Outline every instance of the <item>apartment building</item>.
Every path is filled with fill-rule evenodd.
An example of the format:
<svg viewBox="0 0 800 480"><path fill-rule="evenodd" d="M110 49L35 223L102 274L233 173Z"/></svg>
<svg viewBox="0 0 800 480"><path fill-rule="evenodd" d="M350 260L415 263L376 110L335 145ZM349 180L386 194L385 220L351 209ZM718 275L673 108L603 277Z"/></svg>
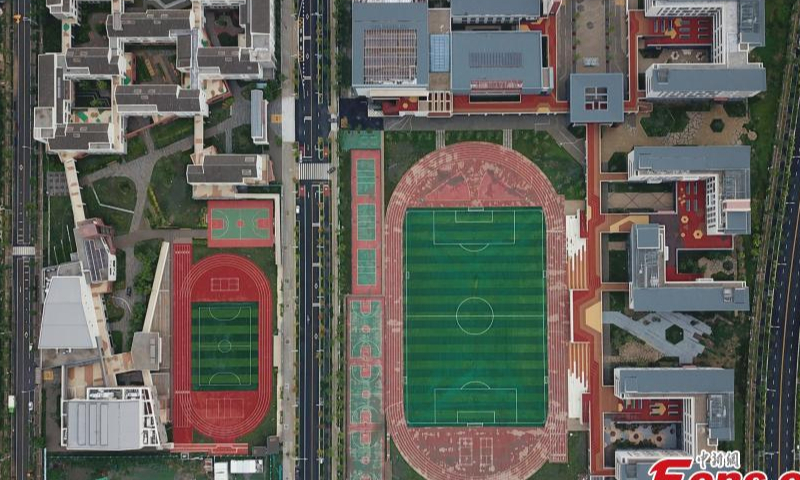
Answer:
<svg viewBox="0 0 800 480"><path fill-rule="evenodd" d="M645 89L647 99L738 99L752 97L766 89L766 72L762 64L749 62L749 53L755 48L765 44L765 0L645 0L645 16L649 18L678 18L705 17L711 19L711 51L709 63L655 63L645 71Z"/></svg>

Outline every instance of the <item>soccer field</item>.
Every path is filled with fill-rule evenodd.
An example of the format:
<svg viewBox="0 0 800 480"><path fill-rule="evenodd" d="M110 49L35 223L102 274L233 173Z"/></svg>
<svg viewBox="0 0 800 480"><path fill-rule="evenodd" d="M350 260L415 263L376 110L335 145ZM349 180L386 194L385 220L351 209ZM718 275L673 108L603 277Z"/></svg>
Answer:
<svg viewBox="0 0 800 480"><path fill-rule="evenodd" d="M404 319L405 413L409 426L476 425L544 425L547 413L547 364L545 223L541 208L462 209L409 209L406 213L404 227Z"/></svg>
<svg viewBox="0 0 800 480"><path fill-rule="evenodd" d="M258 385L258 304L254 302L236 303L192 303L192 383L194 391L256 390Z"/></svg>

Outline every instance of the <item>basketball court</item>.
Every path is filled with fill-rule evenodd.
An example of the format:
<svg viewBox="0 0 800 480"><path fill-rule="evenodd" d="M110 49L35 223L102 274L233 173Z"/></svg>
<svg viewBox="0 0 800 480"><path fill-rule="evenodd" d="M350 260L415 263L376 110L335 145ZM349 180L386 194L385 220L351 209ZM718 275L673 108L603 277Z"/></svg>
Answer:
<svg viewBox="0 0 800 480"><path fill-rule="evenodd" d="M261 201L208 201L208 243L210 247L270 247L274 245L273 211L273 202L269 200Z"/></svg>
<svg viewBox="0 0 800 480"><path fill-rule="evenodd" d="M480 209L460 208L409 208L405 216L403 241L405 408L407 423L412 426L543 426L547 416L547 360L545 223L542 209L538 207Z"/></svg>
<svg viewBox="0 0 800 480"><path fill-rule="evenodd" d="M258 385L258 302L202 302L192 304L192 348L193 352L192 373L192 383L194 391L243 390L255 390Z"/></svg>

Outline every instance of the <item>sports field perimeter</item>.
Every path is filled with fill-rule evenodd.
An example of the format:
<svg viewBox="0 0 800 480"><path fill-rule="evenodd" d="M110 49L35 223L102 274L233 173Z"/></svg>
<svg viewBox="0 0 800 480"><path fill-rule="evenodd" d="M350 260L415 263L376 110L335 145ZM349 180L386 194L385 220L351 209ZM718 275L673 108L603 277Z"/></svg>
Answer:
<svg viewBox="0 0 800 480"><path fill-rule="evenodd" d="M404 273L404 360L405 372L404 403L408 426L484 425L505 426L515 425L543 426L547 416L547 359L545 221L541 207L479 209L457 208L410 208L405 213L403 243Z"/></svg>
<svg viewBox="0 0 800 480"><path fill-rule="evenodd" d="M257 390L258 384L258 302L235 302L229 303L201 302L192 304L192 385L194 391L204 391Z"/></svg>

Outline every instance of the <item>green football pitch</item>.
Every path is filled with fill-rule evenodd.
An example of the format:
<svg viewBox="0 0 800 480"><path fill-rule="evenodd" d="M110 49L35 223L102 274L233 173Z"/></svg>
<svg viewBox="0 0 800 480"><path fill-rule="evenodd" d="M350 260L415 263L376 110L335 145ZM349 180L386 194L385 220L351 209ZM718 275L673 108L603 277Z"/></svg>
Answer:
<svg viewBox="0 0 800 480"><path fill-rule="evenodd" d="M233 303L192 303L192 382L194 391L247 390L255 390L258 385L258 306L256 302L248 303L237 302Z"/></svg>
<svg viewBox="0 0 800 480"><path fill-rule="evenodd" d="M463 208L459 209L409 209L406 214L404 228L404 321L405 413L409 426L461 425L540 426L545 423L547 410L546 289L545 228L542 208L500 208L479 210Z"/></svg>

